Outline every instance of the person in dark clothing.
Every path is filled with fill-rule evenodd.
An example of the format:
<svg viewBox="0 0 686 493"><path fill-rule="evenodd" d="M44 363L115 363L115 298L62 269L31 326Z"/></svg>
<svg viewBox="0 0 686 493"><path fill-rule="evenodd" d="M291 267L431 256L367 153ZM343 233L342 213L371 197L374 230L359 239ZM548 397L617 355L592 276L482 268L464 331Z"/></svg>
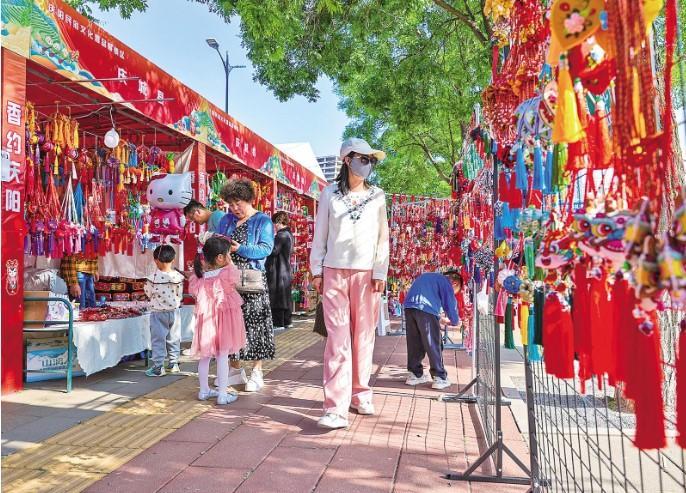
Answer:
<svg viewBox="0 0 686 493"><path fill-rule="evenodd" d="M275 330L291 327L292 305L291 288L292 278L290 257L292 253L294 240L288 225L289 221L287 212L279 211L272 218L276 231L273 250L266 262L267 278L273 322Z"/></svg>
<svg viewBox="0 0 686 493"><path fill-rule="evenodd" d="M444 366L442 353L443 345L441 334L441 325L457 326L459 319L456 296L462 288L462 279L459 271L451 270L444 273L422 273L413 283L404 302L406 325L406 338L408 357L408 368L410 374L405 383L412 386L433 381L432 388L440 390L447 388L451 385ZM427 353L430 361L430 375L425 375L422 361ZM441 310L446 313L446 317L441 318Z"/></svg>

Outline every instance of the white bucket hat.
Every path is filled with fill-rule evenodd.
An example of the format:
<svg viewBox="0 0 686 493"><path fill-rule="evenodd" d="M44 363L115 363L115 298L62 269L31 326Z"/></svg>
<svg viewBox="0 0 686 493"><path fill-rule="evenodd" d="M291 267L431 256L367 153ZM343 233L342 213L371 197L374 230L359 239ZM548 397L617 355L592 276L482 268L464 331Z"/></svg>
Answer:
<svg viewBox="0 0 686 493"><path fill-rule="evenodd" d="M371 147L365 140L358 138L349 138L343 142L340 151L340 158L342 159L353 152L363 155L375 157L378 161L385 159L386 155L384 151L373 149Z"/></svg>

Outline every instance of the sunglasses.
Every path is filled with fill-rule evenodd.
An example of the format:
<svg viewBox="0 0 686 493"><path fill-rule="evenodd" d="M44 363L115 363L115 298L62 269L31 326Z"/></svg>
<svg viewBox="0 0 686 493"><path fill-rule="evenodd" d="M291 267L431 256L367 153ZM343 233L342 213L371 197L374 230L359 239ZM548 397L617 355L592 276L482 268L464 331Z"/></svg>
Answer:
<svg viewBox="0 0 686 493"><path fill-rule="evenodd" d="M378 161L376 157L357 154L353 153L349 156L353 158L357 158L365 165L370 165L368 164L375 165Z"/></svg>

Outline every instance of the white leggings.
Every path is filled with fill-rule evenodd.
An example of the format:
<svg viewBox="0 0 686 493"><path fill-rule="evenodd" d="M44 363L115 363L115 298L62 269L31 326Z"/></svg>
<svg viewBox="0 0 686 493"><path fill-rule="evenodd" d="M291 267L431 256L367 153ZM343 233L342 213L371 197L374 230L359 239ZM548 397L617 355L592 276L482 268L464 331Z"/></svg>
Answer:
<svg viewBox="0 0 686 493"><path fill-rule="evenodd" d="M216 357L218 384L218 388L226 392L228 384L229 364L228 354L220 355ZM208 379L210 362L212 358L202 358L198 364L198 372L200 388L201 392L208 393L210 389Z"/></svg>

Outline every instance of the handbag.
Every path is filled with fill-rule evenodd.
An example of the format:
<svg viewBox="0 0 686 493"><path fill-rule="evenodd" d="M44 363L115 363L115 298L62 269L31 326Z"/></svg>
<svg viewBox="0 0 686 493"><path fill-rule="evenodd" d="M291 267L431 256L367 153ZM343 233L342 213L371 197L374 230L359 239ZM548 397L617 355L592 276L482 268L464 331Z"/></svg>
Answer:
<svg viewBox="0 0 686 493"><path fill-rule="evenodd" d="M328 332L325 323L323 308L323 304L322 301L319 301L316 308L315 320L314 324L313 331L323 337L328 337Z"/></svg>
<svg viewBox="0 0 686 493"><path fill-rule="evenodd" d="M239 269L240 274L239 279L236 285L236 290L240 293L264 293L266 289L262 271L242 268L243 269Z"/></svg>

